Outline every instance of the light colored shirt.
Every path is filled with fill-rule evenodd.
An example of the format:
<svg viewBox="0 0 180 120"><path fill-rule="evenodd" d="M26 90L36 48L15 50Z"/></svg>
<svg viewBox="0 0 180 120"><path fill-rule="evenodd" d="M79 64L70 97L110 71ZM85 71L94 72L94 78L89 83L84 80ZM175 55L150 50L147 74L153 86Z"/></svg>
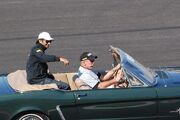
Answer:
<svg viewBox="0 0 180 120"><path fill-rule="evenodd" d="M84 68L81 66L80 66L78 71L78 75L81 80L83 80L83 82L90 86L92 88L94 88L97 84L97 83L101 82L100 81L97 75L91 70Z"/></svg>

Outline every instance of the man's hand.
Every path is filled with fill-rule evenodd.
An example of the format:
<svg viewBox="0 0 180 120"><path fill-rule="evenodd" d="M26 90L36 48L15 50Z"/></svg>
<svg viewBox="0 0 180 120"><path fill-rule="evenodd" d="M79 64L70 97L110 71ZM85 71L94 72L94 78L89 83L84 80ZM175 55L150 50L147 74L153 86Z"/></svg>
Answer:
<svg viewBox="0 0 180 120"><path fill-rule="evenodd" d="M118 64L112 69L115 71L119 70L121 67L121 66L122 65Z"/></svg>
<svg viewBox="0 0 180 120"><path fill-rule="evenodd" d="M120 68L117 72L116 76L114 78L118 83L124 76L122 68L121 70Z"/></svg>
<svg viewBox="0 0 180 120"><path fill-rule="evenodd" d="M68 60L65 58L61 57L59 58L61 62L63 62L65 66L69 65L69 60Z"/></svg>

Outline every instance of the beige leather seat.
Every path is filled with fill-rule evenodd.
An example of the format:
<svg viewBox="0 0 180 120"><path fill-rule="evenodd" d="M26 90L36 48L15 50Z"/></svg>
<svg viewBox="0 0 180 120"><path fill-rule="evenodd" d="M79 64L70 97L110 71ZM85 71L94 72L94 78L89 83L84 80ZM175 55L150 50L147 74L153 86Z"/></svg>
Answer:
<svg viewBox="0 0 180 120"><path fill-rule="evenodd" d="M28 91L37 90L52 89L52 88L54 89L58 89L57 85L55 84L38 85L32 85L27 82L26 77L26 71L24 70L18 70L9 74L8 75L7 77L9 85L15 90L21 92Z"/></svg>
<svg viewBox="0 0 180 120"><path fill-rule="evenodd" d="M84 81L78 78L76 78L75 83L77 87L79 90L92 89L92 88L85 83L83 82Z"/></svg>
<svg viewBox="0 0 180 120"><path fill-rule="evenodd" d="M9 85L14 89L17 91L21 92L28 91L38 90L51 89L58 89L56 85L56 84L51 83L53 84L37 85L32 85L27 82L26 77L26 71L24 70L18 70L16 71L11 73L7 75ZM78 79L76 73L54 73L53 76L54 76L56 80L64 82L70 85L71 90L78 90L87 89L91 89L90 87L85 84L82 80Z"/></svg>
<svg viewBox="0 0 180 120"><path fill-rule="evenodd" d="M72 91L73 90L77 90L92 89L87 85L81 80L81 78L80 80L76 74L78 73L55 73L57 74L53 74L56 80L60 80L69 84Z"/></svg>
<svg viewBox="0 0 180 120"><path fill-rule="evenodd" d="M76 73L55 73L52 75L56 78L55 79L66 83L69 84L69 85L72 91L73 90L77 90L78 89L75 83L74 82L74 75L75 77Z"/></svg>

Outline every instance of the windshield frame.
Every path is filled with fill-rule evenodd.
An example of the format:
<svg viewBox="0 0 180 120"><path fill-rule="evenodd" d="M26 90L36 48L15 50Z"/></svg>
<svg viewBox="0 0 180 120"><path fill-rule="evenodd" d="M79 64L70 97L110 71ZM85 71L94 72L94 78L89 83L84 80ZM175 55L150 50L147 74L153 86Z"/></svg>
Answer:
<svg viewBox="0 0 180 120"><path fill-rule="evenodd" d="M149 86L151 86L155 83L155 79L156 80L154 76L155 76L155 73L149 68L147 68L140 63L128 54L122 50L118 48L113 47L111 46L112 49L115 49L115 51L120 57L120 61L119 61L123 68L128 72L136 76L136 77L144 82Z"/></svg>

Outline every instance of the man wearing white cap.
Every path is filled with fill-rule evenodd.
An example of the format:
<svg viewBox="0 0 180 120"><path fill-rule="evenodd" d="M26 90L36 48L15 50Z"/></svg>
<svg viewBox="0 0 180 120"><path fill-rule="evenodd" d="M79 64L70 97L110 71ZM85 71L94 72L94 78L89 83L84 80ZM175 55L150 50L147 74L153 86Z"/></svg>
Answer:
<svg viewBox="0 0 180 120"><path fill-rule="evenodd" d="M59 89L69 89L69 85L65 83L60 81L54 80L54 77L50 74L48 72L48 67L47 62L54 62L59 61L63 62L65 66L69 64L69 62L66 58L60 57L58 57L54 55L46 55L45 52L46 49L49 48L50 44L54 39L52 38L48 32L41 32L38 36L38 38L36 42L36 45L33 47L32 48L30 53L29 56L26 67L27 77L27 81L28 79L29 84L43 84L56 83Z"/></svg>

